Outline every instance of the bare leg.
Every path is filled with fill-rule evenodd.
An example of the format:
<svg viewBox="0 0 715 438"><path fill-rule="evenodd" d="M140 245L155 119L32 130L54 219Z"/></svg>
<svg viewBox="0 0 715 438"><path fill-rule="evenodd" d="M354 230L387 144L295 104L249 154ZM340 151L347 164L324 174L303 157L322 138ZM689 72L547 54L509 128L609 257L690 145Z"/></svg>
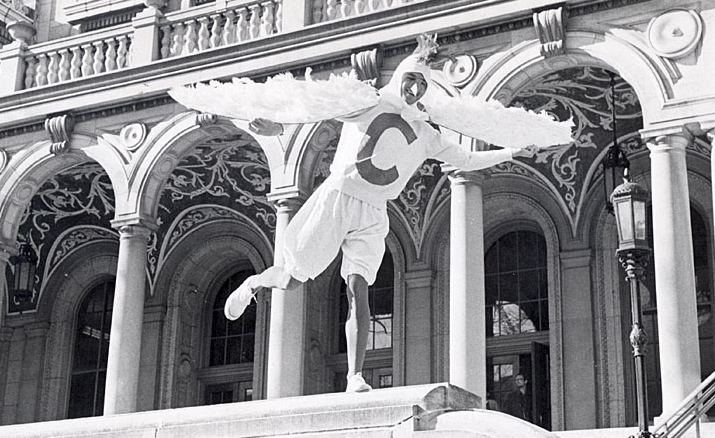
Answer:
<svg viewBox="0 0 715 438"><path fill-rule="evenodd" d="M348 369L348 378L357 373L362 371L366 350L369 331L370 313L368 295L368 286L366 281L362 276L353 274L348 276L347 283L348 315L345 328L347 344Z"/></svg>

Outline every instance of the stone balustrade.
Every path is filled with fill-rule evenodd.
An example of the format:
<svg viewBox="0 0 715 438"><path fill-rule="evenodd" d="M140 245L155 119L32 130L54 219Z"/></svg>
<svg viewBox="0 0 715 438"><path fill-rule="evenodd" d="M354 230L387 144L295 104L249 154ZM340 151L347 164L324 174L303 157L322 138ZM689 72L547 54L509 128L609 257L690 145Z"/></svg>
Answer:
<svg viewBox="0 0 715 438"><path fill-rule="evenodd" d="M154 7L148 7L135 16L131 23L37 44L31 44L34 28L28 19L15 25L15 41L0 48L0 96L74 80L132 67L138 67L178 56L187 56L219 47L242 43L278 34L294 32L309 26L395 8L429 0L217 0L175 12L164 13Z"/></svg>
<svg viewBox="0 0 715 438"><path fill-rule="evenodd" d="M167 14L166 21L161 24L161 39L160 58L164 59L177 56L193 54L214 48L233 44L268 36L282 32L282 18L283 0L244 0L226 3L226 10L218 11L214 4L208 4L201 8Z"/></svg>
<svg viewBox="0 0 715 438"><path fill-rule="evenodd" d="M361 15L377 12L381 10L394 8L408 4L420 2L426 0L312 0L312 23L320 23Z"/></svg>
<svg viewBox="0 0 715 438"><path fill-rule="evenodd" d="M23 57L25 66L24 79L24 89L39 87L126 68L131 66L131 51L133 32L131 25L127 25L109 31L93 32L77 37L66 38L28 47Z"/></svg>

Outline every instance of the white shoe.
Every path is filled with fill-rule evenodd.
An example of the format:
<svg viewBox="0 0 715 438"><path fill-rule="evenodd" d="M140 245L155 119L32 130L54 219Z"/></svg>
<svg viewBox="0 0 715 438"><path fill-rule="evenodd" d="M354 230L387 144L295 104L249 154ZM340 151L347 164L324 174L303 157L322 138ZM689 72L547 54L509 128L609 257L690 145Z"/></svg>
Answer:
<svg viewBox="0 0 715 438"><path fill-rule="evenodd" d="M366 383L360 371L359 372L347 378L347 386L345 392L349 393L358 392L366 392L372 390L372 387Z"/></svg>
<svg viewBox="0 0 715 438"><path fill-rule="evenodd" d="M252 281L256 275L254 275L247 278L228 298L224 307L224 313L226 318L230 320L236 320L242 315L259 289L254 290L251 286Z"/></svg>

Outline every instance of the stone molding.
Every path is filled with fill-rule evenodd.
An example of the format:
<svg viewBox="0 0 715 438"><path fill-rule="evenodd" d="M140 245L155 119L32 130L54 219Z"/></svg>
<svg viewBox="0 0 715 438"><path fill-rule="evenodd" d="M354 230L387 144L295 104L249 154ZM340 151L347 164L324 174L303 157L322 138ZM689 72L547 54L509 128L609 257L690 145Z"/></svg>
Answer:
<svg viewBox="0 0 715 438"><path fill-rule="evenodd" d="M70 24L76 24L84 20L115 12L126 9L130 9L135 7L144 5L144 0L77 0L64 2L63 11L67 19Z"/></svg>
<svg viewBox="0 0 715 438"><path fill-rule="evenodd" d="M75 124L74 116L71 114L63 114L63 115L52 117L48 117L45 121L45 129L50 136L51 141L50 148L50 152L55 155L66 152L70 146L70 137L74 128Z"/></svg>
<svg viewBox="0 0 715 438"><path fill-rule="evenodd" d="M560 7L533 13L533 21L541 46L540 50L542 55L546 58L563 54L564 50L565 22L568 15L564 5Z"/></svg>

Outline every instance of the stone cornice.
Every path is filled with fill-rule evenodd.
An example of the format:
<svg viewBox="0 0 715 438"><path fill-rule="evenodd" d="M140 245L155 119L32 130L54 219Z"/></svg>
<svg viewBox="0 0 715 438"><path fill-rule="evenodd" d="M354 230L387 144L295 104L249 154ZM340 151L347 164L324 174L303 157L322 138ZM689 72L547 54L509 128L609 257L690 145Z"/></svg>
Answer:
<svg viewBox="0 0 715 438"><path fill-rule="evenodd" d="M447 31L440 36L438 43L446 45L533 26L532 8L563 4L563 0L540 0L537 5L525 0L513 1L510 9L497 13L497 1L475 2L468 0L446 2L440 1L414 4L349 19L312 26L297 31L243 43L238 54L235 44L190 56L170 58L139 67L124 69L76 80L17 92L7 96L0 96L0 112L4 112L9 123L0 123L0 138L41 129L40 114L72 110L82 122L82 114L92 117L129 111L133 105L157 106L172 100L164 94L167 89L182 83L192 83L209 78L218 79L240 75L260 79L288 69L300 75L309 65L315 71L349 68L352 48L381 44L390 38L385 46L385 56L400 56L411 52L414 48L415 24L422 24L422 30L460 27L460 31ZM594 13L607 9L640 3L648 0L584 1L566 1L570 16ZM475 9L484 13L481 20L475 22ZM96 110L95 102L100 102L104 109Z"/></svg>

